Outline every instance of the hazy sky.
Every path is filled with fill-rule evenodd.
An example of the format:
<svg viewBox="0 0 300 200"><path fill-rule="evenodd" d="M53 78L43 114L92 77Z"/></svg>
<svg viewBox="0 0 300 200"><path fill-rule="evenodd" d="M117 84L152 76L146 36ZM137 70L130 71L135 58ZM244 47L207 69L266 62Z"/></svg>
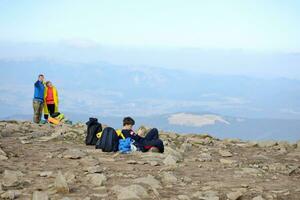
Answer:
<svg viewBox="0 0 300 200"><path fill-rule="evenodd" d="M95 43L109 45L172 47L187 47L229 49L242 49L258 51L300 52L300 28L299 24L300 18L300 1L286 0L235 0L221 0L217 1L209 0L107 0L84 0L80 1L68 0L20 0L16 1L6 0L0 0L0 41L11 42L54 42L68 40L74 40L83 41L83 46Z"/></svg>

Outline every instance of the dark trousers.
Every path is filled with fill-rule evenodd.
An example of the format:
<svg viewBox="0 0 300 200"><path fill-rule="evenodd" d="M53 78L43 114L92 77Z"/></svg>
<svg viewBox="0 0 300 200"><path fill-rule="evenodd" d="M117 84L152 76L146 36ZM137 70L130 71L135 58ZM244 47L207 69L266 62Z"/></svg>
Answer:
<svg viewBox="0 0 300 200"><path fill-rule="evenodd" d="M47 104L47 106L50 116L54 114L55 110L55 104ZM48 115L46 113L44 116L45 119L48 119Z"/></svg>
<svg viewBox="0 0 300 200"><path fill-rule="evenodd" d="M165 152L164 151L164 145L162 141L162 140L159 139L159 134L157 129L155 128L154 128L150 130L145 137L142 143L144 147L147 146L152 146L158 148L161 153ZM143 148L143 151L147 151L148 149Z"/></svg>

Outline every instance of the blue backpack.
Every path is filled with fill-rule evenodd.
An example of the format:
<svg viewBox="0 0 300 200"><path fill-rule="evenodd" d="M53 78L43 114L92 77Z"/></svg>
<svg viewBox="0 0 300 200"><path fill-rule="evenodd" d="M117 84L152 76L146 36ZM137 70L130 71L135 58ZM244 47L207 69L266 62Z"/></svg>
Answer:
<svg viewBox="0 0 300 200"><path fill-rule="evenodd" d="M120 152L123 153L130 153L131 151L131 146L132 142L131 138L128 138L124 139L120 139L119 142L119 147L118 147Z"/></svg>

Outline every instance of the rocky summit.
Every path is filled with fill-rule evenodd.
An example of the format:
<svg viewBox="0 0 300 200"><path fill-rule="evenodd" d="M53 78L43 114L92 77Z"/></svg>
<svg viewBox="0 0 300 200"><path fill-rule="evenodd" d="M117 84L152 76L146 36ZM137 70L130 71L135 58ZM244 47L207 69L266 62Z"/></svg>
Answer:
<svg viewBox="0 0 300 200"><path fill-rule="evenodd" d="M165 154L151 152L146 153L134 152L129 154L111 153L106 153L84 144L86 129L85 124L65 125L54 126L49 124L40 125L25 121L0 121L0 199L69 200L89 200L108 199L133 200L137 199L210 200L300 200L300 142L292 143L281 141L242 141L238 139L230 139L220 140L209 135L194 134L182 135L160 131L160 136L165 145Z"/></svg>

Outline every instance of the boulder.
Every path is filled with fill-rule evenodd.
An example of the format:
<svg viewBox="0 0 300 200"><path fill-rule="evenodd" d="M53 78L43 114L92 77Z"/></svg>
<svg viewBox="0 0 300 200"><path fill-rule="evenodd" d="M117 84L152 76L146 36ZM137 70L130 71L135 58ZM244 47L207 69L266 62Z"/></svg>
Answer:
<svg viewBox="0 0 300 200"><path fill-rule="evenodd" d="M66 180L64 176L62 175L61 171L59 171L56 177L55 182L55 188L58 193L69 193L70 190Z"/></svg>

